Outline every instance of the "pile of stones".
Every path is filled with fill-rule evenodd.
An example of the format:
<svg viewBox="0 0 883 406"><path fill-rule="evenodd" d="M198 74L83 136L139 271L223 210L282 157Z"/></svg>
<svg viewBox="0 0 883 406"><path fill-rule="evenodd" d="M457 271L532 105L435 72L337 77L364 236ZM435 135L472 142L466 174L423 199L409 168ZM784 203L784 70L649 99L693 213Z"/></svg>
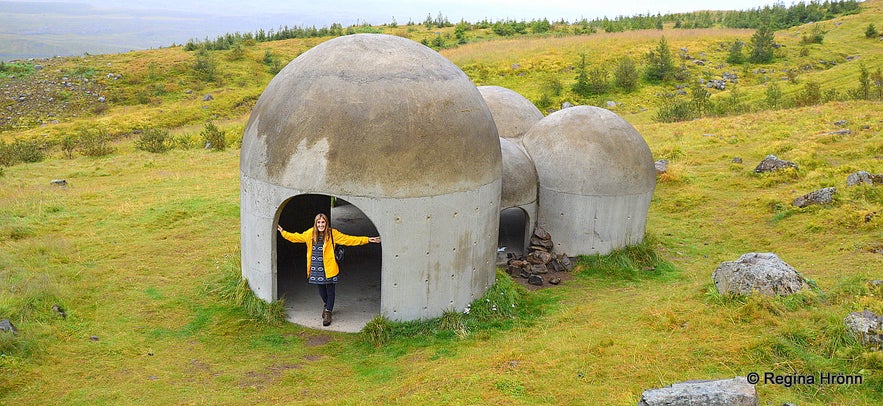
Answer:
<svg viewBox="0 0 883 406"><path fill-rule="evenodd" d="M542 286L547 282L555 286L561 282L561 278L553 274L560 272L569 272L573 270L574 264L570 257L563 253L555 254L554 245L550 234L538 226L531 237L527 255L523 257L510 258L506 264L507 273L514 278L525 278L530 285Z"/></svg>

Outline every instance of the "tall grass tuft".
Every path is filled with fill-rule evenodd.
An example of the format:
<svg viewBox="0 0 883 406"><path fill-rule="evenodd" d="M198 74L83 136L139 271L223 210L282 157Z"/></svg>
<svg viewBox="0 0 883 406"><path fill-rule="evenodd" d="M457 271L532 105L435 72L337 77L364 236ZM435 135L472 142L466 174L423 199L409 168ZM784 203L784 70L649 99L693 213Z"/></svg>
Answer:
<svg viewBox="0 0 883 406"><path fill-rule="evenodd" d="M653 247L655 244L653 238L648 236L640 243L615 250L606 255L598 254L580 257L576 264L581 268L577 275L584 277L601 276L620 280L635 281L647 278L658 278L673 274L676 269L672 264L659 257Z"/></svg>
<svg viewBox="0 0 883 406"><path fill-rule="evenodd" d="M215 284L211 289L212 292L233 306L242 308L252 319L272 325L279 325L287 319L283 300L279 300L269 303L257 297L251 289L246 279L241 277L241 259L238 254L232 256L227 271Z"/></svg>

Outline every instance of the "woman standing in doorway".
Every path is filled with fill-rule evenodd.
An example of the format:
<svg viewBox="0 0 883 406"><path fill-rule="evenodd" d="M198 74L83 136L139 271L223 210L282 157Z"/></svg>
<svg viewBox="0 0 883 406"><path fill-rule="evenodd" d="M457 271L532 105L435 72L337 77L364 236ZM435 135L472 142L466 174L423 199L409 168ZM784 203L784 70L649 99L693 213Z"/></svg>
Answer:
<svg viewBox="0 0 883 406"><path fill-rule="evenodd" d="M315 218L313 227L301 233L292 233L285 231L280 225L276 225L283 238L294 243L307 243L307 273L308 283L317 285L324 304L322 315L323 326L331 325L335 296L335 288L338 281L339 268L335 258L335 244L351 246L364 245L370 243L381 243L380 237L352 236L340 232L330 227L327 216L320 212Z"/></svg>

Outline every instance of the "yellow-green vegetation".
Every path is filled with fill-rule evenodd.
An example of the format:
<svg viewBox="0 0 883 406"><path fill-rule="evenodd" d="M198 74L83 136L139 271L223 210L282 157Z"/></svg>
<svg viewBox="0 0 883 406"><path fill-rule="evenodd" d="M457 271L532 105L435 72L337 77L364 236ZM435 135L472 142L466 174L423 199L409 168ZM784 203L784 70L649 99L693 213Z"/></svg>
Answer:
<svg viewBox="0 0 883 406"><path fill-rule="evenodd" d="M883 64L880 40L865 37L870 24L880 25L883 1L864 1L861 12L823 22L823 43L802 43L815 25L805 25L774 33L781 46L772 64L725 66L731 42L749 41L755 30L710 28L649 30L579 35L556 33L499 39L491 30L468 32L471 42L441 52L466 71L476 84L506 86L537 102L547 95L554 104L621 102L612 109L637 127L657 159L668 159L668 172L660 175L648 218L646 243L608 255L579 258L576 277L553 289L526 292L499 273L499 283L465 313L450 311L438 320L403 324L375 318L360 335L311 330L280 321L280 304L257 303L237 276L239 237L239 143L250 108L279 66L329 37L251 43L202 55L181 47L53 60L36 72L17 66L17 72L79 74L99 82L108 101L105 109L76 109L77 115L59 113L54 124L34 110L32 121L0 131L2 146L44 156L0 166L0 319L8 317L20 333L0 333L0 404L636 404L643 390L686 380L728 378L753 372L810 375L829 372L863 376L857 385L756 385L762 403L878 405L883 401L883 353L860 346L841 321L848 313L867 309L883 315L883 291L867 282L883 278L883 186L846 186L846 176L860 170L883 174L883 103L843 96L860 86L861 65L873 73ZM690 77L719 78L724 69L739 74L736 90L712 90L712 101L729 100L750 107L673 124L656 121L658 93L671 92L678 82L642 83L632 94L618 91L578 101L570 91L582 53L589 64L609 64L627 55L640 64L664 35L675 57L683 47L694 59L704 52L705 66L690 62ZM718 265L751 251L775 253L812 281L812 289L788 298L724 297L714 290L710 275ZM831 97L803 107L766 107L768 85L774 81L789 101L814 82ZM838 188L832 205L792 207L793 198L829 185ZM798 164L798 169L756 175L752 169L769 153ZM419 40L456 29L415 26L375 27ZM226 148L204 149L208 136L223 137ZM84 136L100 154L80 143ZM67 185L49 184L52 179L66 179Z"/></svg>

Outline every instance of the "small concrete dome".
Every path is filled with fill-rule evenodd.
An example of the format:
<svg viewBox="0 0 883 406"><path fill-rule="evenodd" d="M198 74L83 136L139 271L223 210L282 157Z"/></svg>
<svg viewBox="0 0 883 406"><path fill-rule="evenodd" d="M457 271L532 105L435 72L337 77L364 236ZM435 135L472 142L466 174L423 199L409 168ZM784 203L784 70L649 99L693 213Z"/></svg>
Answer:
<svg viewBox="0 0 883 406"><path fill-rule="evenodd" d="M543 118L543 114L534 104L517 92L503 87L495 86L480 86L478 88L493 116L496 124L499 136L503 138L519 139L537 122Z"/></svg>
<svg viewBox="0 0 883 406"><path fill-rule="evenodd" d="M644 233L647 213L656 182L655 169L651 152L647 144L634 127L613 112L601 108L586 106L577 106L555 112L534 125L521 140L537 168L539 180L539 203L538 224L551 233L559 251L572 255L607 253L611 250L642 241Z"/></svg>
<svg viewBox="0 0 883 406"><path fill-rule="evenodd" d="M511 140L504 138L499 138L502 155L502 163L503 167L502 178L501 208L515 207L537 202L537 185L538 177L536 169L529 156Z"/></svg>
<svg viewBox="0 0 883 406"><path fill-rule="evenodd" d="M467 190L493 182L500 173L500 155L488 152L498 150L497 134L491 114L479 92L462 70L433 50L411 40L391 35L361 34L331 39L305 52L284 68L269 84L255 105L243 139L241 169L245 175L274 184L296 186L305 190L321 190L331 194L409 197L435 195Z"/></svg>

